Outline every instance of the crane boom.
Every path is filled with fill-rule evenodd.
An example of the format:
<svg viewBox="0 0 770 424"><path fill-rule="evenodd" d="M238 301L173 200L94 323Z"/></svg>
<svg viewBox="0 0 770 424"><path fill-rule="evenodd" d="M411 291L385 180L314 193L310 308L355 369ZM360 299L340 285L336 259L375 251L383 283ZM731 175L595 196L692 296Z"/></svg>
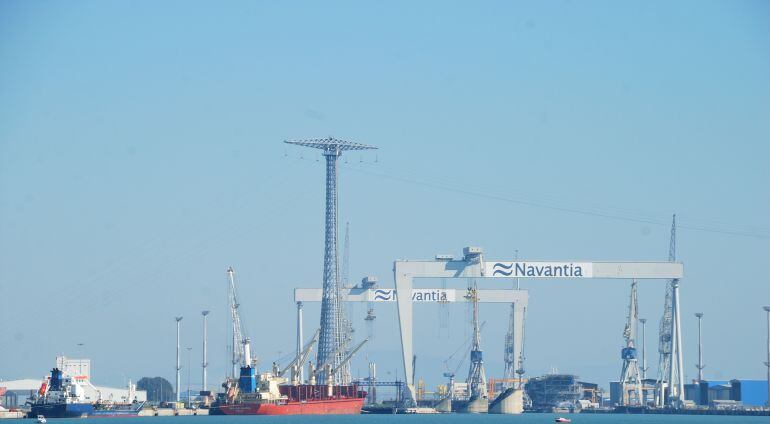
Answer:
<svg viewBox="0 0 770 424"><path fill-rule="evenodd" d="M320 329L317 329L310 341L306 344L302 351L297 355L294 358L286 367L279 371L278 376L283 376L287 371L291 369L296 365L298 368L303 366L312 349L318 338L320 333Z"/></svg>
<svg viewBox="0 0 770 424"><path fill-rule="evenodd" d="M364 344L368 342L369 338L365 339L360 343L351 351L347 354L347 355L340 363L337 367L333 369L331 373L334 374L339 370L345 367L346 365L358 351L362 348Z"/></svg>
<svg viewBox="0 0 770 424"><path fill-rule="evenodd" d="M317 364L316 368L313 372L313 375L316 376L322 373L326 366L332 363L337 355L345 349L347 345L343 344L338 346L327 359L327 360L320 364Z"/></svg>

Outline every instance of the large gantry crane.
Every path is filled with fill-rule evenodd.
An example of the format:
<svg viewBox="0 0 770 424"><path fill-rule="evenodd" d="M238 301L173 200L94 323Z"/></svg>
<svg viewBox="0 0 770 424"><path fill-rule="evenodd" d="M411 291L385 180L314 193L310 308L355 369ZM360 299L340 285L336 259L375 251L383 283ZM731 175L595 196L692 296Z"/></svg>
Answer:
<svg viewBox="0 0 770 424"><path fill-rule="evenodd" d="M413 283L415 279L430 278L449 279L454 278L478 280L481 284L496 279L532 278L537 279L632 279L641 280L658 279L667 280L684 278L683 264L674 262L588 262L566 261L491 261L482 259L482 249L475 247L465 247L462 259L455 259L450 255L438 255L432 260L395 260L393 269L396 289L375 289L353 288L340 300L351 302L394 302L397 307L404 375L404 401L406 405L416 405L417 401L414 383L413 348L413 304L439 303L445 300L451 302L469 302L463 295L455 295L456 289L437 289L415 288ZM520 358L518 366L521 371L524 313L529 297L525 290L498 289L492 290L478 289L478 303L517 303L523 307L516 307L514 357ZM299 288L295 292L295 302L324 302L324 290ZM673 292L674 296L678 295L678 290Z"/></svg>

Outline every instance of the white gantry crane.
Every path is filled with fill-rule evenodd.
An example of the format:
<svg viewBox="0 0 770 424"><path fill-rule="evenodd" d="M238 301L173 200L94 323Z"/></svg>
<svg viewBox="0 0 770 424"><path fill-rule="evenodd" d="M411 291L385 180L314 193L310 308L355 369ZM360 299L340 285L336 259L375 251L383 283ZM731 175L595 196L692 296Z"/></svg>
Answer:
<svg viewBox="0 0 770 424"><path fill-rule="evenodd" d="M465 247L462 259L455 259L449 255L437 255L434 260L398 260L394 262L395 289L370 289L352 288L341 301L350 302L394 302L397 307L404 375L404 400L407 405L416 405L417 401L414 383L413 348L413 304L470 301L452 289L436 289L414 288L414 279L431 278L447 279L454 278L478 280L482 284L496 278L543 278L548 279L561 278L580 279L667 280L676 279L677 283L684 275L683 264L674 262L588 262L566 261L490 261L481 259L482 249L475 247ZM479 289L477 293L479 303L517 303L523 307L515 309L514 358L519 358L517 373L523 372L522 362L523 358L522 349L524 314L528 300L527 291L506 289L487 290ZM324 302L324 291L320 289L299 289L295 290L295 302ZM678 288L671 293L676 298Z"/></svg>
<svg viewBox="0 0 770 424"><path fill-rule="evenodd" d="M621 404L625 406L637 406L643 404L642 383L638 361L636 345L638 314L637 287L637 283L634 279L631 286L631 291L629 309L627 320L624 330L625 347L621 351L621 355L623 363L620 380L621 390Z"/></svg>

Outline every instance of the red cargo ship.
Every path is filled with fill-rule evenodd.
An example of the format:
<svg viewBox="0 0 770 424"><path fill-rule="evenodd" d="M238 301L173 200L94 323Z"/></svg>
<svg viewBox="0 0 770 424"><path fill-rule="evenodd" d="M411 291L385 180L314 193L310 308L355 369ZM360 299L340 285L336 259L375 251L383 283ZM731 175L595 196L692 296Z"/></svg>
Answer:
<svg viewBox="0 0 770 424"><path fill-rule="evenodd" d="M225 392L217 395L217 399L208 412L213 415L279 415L360 414L367 393L354 384L334 384L335 377L353 356L369 339L364 340L349 352L344 352L346 357L332 366L333 359L339 359L339 355L346 346L341 344L316 371L312 363L308 364L308 380L303 384L300 374L309 355L320 334L320 329L316 331L310 341L301 349L290 363L281 369L277 363L273 363L272 370L258 375L255 366L255 359L251 357L250 338L242 336L235 297L231 270L228 270L231 277L231 291L230 296L233 312L234 340L242 340L242 350L233 352L234 363L240 360L242 364L239 375L227 379L223 385ZM325 380L326 384L317 384L317 378ZM290 370L291 380L284 377Z"/></svg>
<svg viewBox="0 0 770 424"><path fill-rule="evenodd" d="M212 405L210 413L214 415L276 415L323 414L360 414L366 396L366 392L353 385L281 384L288 382L285 378L269 373L264 373L257 378L250 367L243 367L241 371L241 376L238 382L230 380L224 384L226 391L216 404Z"/></svg>
<svg viewBox="0 0 770 424"><path fill-rule="evenodd" d="M309 414L360 414L367 393L360 390L355 385L345 386L332 386L332 395L328 396L328 385L300 385L298 386L279 386L280 397L273 400L253 399L243 396L234 403L226 403L215 406L216 413L226 415L286 415Z"/></svg>

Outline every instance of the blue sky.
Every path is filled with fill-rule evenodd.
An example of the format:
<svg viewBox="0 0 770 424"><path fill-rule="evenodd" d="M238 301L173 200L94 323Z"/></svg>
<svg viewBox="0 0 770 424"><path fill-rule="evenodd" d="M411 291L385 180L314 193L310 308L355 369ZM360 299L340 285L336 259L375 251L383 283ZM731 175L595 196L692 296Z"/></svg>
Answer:
<svg viewBox="0 0 770 424"><path fill-rule="evenodd" d="M508 259L517 248L521 258L567 260L667 260L670 214L679 217L678 255L685 264L682 301L687 377L696 377L696 311L704 312L706 378L762 377L766 326L761 305L770 304L770 205L768 159L770 152L770 7L764 1L630 2L227 2L52 2L5 1L0 4L0 325L0 378L42 377L57 354L92 357L94 380L114 384L147 375L174 378L174 315L183 315L183 345L193 346L193 364L200 362L201 309L210 309L210 381L218 383L225 373L226 267L236 267L246 327L265 366L294 347L293 287L320 287L323 245L323 164L317 152L283 145L285 139L333 136L379 146L379 151L343 156L340 165L340 220L351 224L351 278L377 274L384 286L392 286L392 260L460 252L465 245L483 246L489 258ZM556 368L602 384L618 378L629 283L621 281L521 281L531 296L527 327L527 372L534 376ZM441 311L427 306L417 311L418 374L431 386L442 382L443 363L468 335L464 306L445 311L447 329L438 324ZM382 306L366 354L386 377L399 371L395 311ZM482 309L487 375L501 376L506 307ZM640 314L648 319L648 362L654 375L657 360L655 338L665 290L663 281L640 282ZM306 333L318 323L318 305L307 306ZM358 334L365 334L363 307L356 307ZM363 354L353 362L353 372L366 369Z"/></svg>

